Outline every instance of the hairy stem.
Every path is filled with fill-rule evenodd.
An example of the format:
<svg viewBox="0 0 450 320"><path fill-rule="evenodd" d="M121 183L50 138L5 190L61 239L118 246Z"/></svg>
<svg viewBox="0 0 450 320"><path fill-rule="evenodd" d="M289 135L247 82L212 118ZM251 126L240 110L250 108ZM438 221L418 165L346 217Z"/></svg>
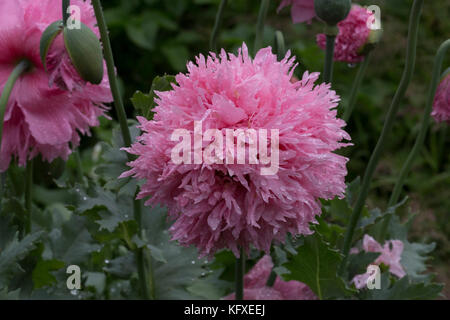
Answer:
<svg viewBox="0 0 450 320"><path fill-rule="evenodd" d="M448 39L440 46L435 57L431 82L427 98L426 106L422 118L421 127L416 139L413 147L409 154L407 159L403 165L398 179L391 195L388 205L389 208L399 202L398 201L404 185L405 180L410 172L411 167L420 151L423 145L429 126L434 98L439 82L441 74L442 66L447 51L450 47L450 39ZM387 231L390 219L390 214L384 220L380 233L380 241L385 239Z"/></svg>
<svg viewBox="0 0 450 320"><path fill-rule="evenodd" d="M224 10L227 4L227 0L221 0L218 11L216 15L216 17L214 27L211 35L210 42L210 50L214 52L217 52L217 40L221 23L222 23Z"/></svg>
<svg viewBox="0 0 450 320"><path fill-rule="evenodd" d="M115 65L112 50L105 18L101 7L100 0L92 0L93 5L100 33L103 46L105 60L106 60L108 75L111 89L113 96L115 107L121 130L121 131L125 146L128 147L131 145L131 135L128 127L126 114L121 95L119 89L115 71ZM132 160L132 156L128 154L129 160Z"/></svg>
<svg viewBox="0 0 450 320"><path fill-rule="evenodd" d="M369 64L370 56L370 51L365 57L363 61L359 67L356 77L353 83L347 108L345 108L344 113L342 119L346 122L348 122L352 114L356 104L357 96L365 75L367 68Z"/></svg>
<svg viewBox="0 0 450 320"><path fill-rule="evenodd" d="M93 5L96 18L101 37L107 68L110 85L114 100L115 107L120 126L123 139L125 146L128 147L131 145L131 135L128 127L126 114L120 93L116 76L114 60L106 22L101 5L100 0L92 0ZM136 253L139 273L139 277L142 294L145 299L153 299L149 285L148 276L153 277L150 272L144 258L146 249L144 248L139 248ZM133 208L134 212L134 217L139 226L138 231L140 235L142 234L141 215L141 201L138 200L134 200ZM133 156L127 153L127 157L131 162L133 160Z"/></svg>
<svg viewBox="0 0 450 320"><path fill-rule="evenodd" d="M346 231L343 248L344 260L341 266L341 273L346 266L347 257L351 246L355 229L365 203L376 167L380 158L386 141L390 133L401 102L411 81L415 64L418 33L420 18L424 0L414 0L413 6L411 12L409 26L406 59L405 67L400 84L395 95L387 115L382 132L375 148L371 156L365 173L360 191L353 210L349 226Z"/></svg>
<svg viewBox="0 0 450 320"><path fill-rule="evenodd" d="M254 56L262 46L264 33L265 22L269 8L270 0L261 0L261 4L258 17L254 47Z"/></svg>

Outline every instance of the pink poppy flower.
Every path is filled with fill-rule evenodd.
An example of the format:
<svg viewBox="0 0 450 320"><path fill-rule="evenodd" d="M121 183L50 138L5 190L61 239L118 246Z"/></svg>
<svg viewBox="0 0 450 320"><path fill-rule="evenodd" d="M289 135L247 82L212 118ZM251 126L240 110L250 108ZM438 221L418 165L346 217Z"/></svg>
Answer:
<svg viewBox="0 0 450 320"><path fill-rule="evenodd" d="M291 12L292 19L294 24L299 23L306 22L310 22L316 15L314 7L314 0L282 0L278 9L278 13L282 9L287 6L292 5Z"/></svg>
<svg viewBox="0 0 450 320"><path fill-rule="evenodd" d="M244 277L244 300L317 300L317 296L313 292L307 285L301 282L293 280L286 282L277 276L273 287L268 287L266 284L273 267L273 263L270 255L266 255L257 262L257 263ZM226 300L235 300L235 295L234 293L224 298Z"/></svg>
<svg viewBox="0 0 450 320"><path fill-rule="evenodd" d="M337 24L339 31L335 41L335 45L334 60L349 63L357 63L364 60L364 55L361 55L361 50L367 42L371 31L368 26L368 21L373 21L374 18L373 13L364 8L357 5L353 5L351 10L346 19L345 19ZM317 40L318 46L325 51L326 45L326 38L325 34L317 34Z"/></svg>
<svg viewBox="0 0 450 320"><path fill-rule="evenodd" d="M375 239L370 236L366 234L363 239L363 247L362 249L366 252L377 252L381 253L379 257L374 261L373 265L378 265L383 264L389 267L389 271L393 274L399 278L405 277L406 273L401 263L401 257L403 250L404 246L402 241L398 240L390 240L385 242L384 246L381 246ZM359 275L355 276L352 281L355 283L356 288L360 289L366 286L367 280L370 276L369 272ZM357 253L357 249L352 251L353 253Z"/></svg>
<svg viewBox="0 0 450 320"><path fill-rule="evenodd" d="M436 122L450 122L450 72L448 72L441 81L436 91L435 98L434 98L432 115Z"/></svg>
<svg viewBox="0 0 450 320"><path fill-rule="evenodd" d="M25 165L26 161L40 154L47 162L59 157L66 160L71 152L71 146L78 146L80 138L78 134L89 134L89 128L99 124L98 117L103 115L106 109L103 103L111 102L112 98L107 78L98 86L87 84L79 86L78 90L71 92L61 89L62 86L49 86L52 79L45 71L40 59L40 40L42 33L52 22L61 19L61 0L44 0L40 1L24 0L2 0L0 7L0 89L1 91L17 62L26 59L32 64L30 70L19 78L13 90L5 113L3 137L0 155L0 171L6 171L12 158L17 158L19 165ZM71 3L80 6L82 21L94 29L95 19L91 5L87 2L75 0ZM65 88L70 88L71 84L77 81L77 75L71 74L64 74L61 78L61 83L66 83ZM50 55L56 60L65 58L56 44L50 51Z"/></svg>
<svg viewBox="0 0 450 320"><path fill-rule="evenodd" d="M287 233L308 235L312 233L310 225L321 212L320 198L328 199L344 196L347 159L333 152L345 145L341 140L351 138L343 129L345 122L335 116L339 98L328 84L314 85L320 74L306 72L300 81L291 83L294 66L294 58L290 58L290 52L280 63L269 48L261 49L253 60L249 55L245 43L237 56L223 51L220 56L198 57L195 63L188 63L188 74L178 74L173 90L157 93L154 121L149 121L142 117L138 118L143 133L127 152L138 156L137 160L129 163L131 169L121 177L131 176L145 180L138 198L150 198L145 204L166 206L174 223L170 229L174 240L185 246L195 245L203 255L210 255L223 248L231 249L238 257L240 247L247 249L252 244L257 248L269 252L272 241L284 242ZM245 164L236 164L237 154L235 144L246 147L255 142L252 138L236 138L218 147L216 162L193 164L192 155L188 154L189 163L172 161L173 151L179 142L172 140L172 135L179 130L187 132L189 140L205 134L208 129L216 129L217 141L226 141L227 130L251 130L268 133L258 143L274 150L271 154L278 154L278 164L274 159L270 165L277 170L272 174L262 175L269 166L258 161L268 154L260 150L251 159L248 151ZM213 144L204 139L194 148L200 159ZM232 155L234 162L224 161L224 155ZM194 130L195 123L202 121L200 130ZM277 149L273 138L278 136ZM250 165L250 160L257 162Z"/></svg>

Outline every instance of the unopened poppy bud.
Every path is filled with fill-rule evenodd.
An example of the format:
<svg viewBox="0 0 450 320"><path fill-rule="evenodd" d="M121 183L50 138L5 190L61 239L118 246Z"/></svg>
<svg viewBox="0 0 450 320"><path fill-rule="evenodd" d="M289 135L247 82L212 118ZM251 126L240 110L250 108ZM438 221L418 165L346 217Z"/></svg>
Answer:
<svg viewBox="0 0 450 320"><path fill-rule="evenodd" d="M351 7L351 0L314 0L314 6L317 17L323 21L330 26L334 26L341 21L345 19L350 11Z"/></svg>
<svg viewBox="0 0 450 320"><path fill-rule="evenodd" d="M40 43L40 57L45 69L47 71L47 58L49 50L58 35L63 32L64 44L71 61L79 76L85 81L95 84L100 84L103 79L103 72L104 74L102 48L99 40L93 31L87 26L80 21L79 28L74 28L64 27L61 19L51 24L43 33Z"/></svg>
<svg viewBox="0 0 450 320"><path fill-rule="evenodd" d="M64 43L71 60L75 68L79 74L84 80L93 84L100 84L103 78L103 59L102 48L99 40L93 31L82 22L79 29L75 28L70 29L67 27L64 28Z"/></svg>

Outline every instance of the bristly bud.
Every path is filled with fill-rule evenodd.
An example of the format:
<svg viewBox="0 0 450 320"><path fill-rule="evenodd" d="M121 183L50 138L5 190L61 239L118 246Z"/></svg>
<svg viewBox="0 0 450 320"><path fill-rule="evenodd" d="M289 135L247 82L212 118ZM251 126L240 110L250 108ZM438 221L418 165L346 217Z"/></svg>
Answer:
<svg viewBox="0 0 450 320"><path fill-rule="evenodd" d="M314 0L314 4L315 10L317 17L323 21L330 26L334 26L338 23L346 18L350 11L351 7L351 0Z"/></svg>

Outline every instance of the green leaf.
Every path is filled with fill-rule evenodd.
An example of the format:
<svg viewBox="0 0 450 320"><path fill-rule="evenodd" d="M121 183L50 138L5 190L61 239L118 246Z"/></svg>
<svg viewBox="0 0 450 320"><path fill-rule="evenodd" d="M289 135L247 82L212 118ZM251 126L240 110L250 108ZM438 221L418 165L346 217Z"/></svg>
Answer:
<svg viewBox="0 0 450 320"><path fill-rule="evenodd" d="M2 288L4 289L0 289L0 300L19 300L20 298L20 293L21 289L19 289L12 291L8 291L8 288Z"/></svg>
<svg viewBox="0 0 450 320"><path fill-rule="evenodd" d="M27 256L34 249L42 234L42 232L39 232L28 235L23 239L19 241L18 232L16 232L13 239L4 248L0 248L0 288L3 288L7 286L7 283L17 271L23 271L19 263L19 262Z"/></svg>
<svg viewBox="0 0 450 320"><path fill-rule="evenodd" d="M100 84L103 78L104 71L103 66L103 56L101 44L95 33L87 26L80 22L81 29L70 29L64 26L64 40L67 51L75 68L81 77L83 79L93 84Z"/></svg>
<svg viewBox="0 0 450 320"><path fill-rule="evenodd" d="M106 285L106 276L104 273L96 272L88 272L86 275L86 279L85 286L87 287L91 287L95 288L96 292L100 294L104 292Z"/></svg>
<svg viewBox="0 0 450 320"><path fill-rule="evenodd" d="M296 255L291 258L289 262L283 265L291 272L288 274L284 274L283 277L286 280L296 280L307 284L320 299L325 299L341 297L349 294L351 292L346 287L343 279L337 276L337 271L342 259L342 255L328 246L320 237L317 233L313 235L305 237L303 246L299 247Z"/></svg>
<svg viewBox="0 0 450 320"><path fill-rule="evenodd" d="M188 290L201 276L204 281L214 281L214 273L208 273L207 265L204 260L198 259L198 253L196 249L191 247L188 248L179 246L176 242L170 241L170 237L167 230L168 228L166 210L159 208L151 210L147 208L145 213L143 213L143 225L146 231L146 237L148 244L159 249L167 262L153 260L153 264L156 296L157 299L193 299L198 298L193 293L195 289ZM207 286L203 282L201 286Z"/></svg>
<svg viewBox="0 0 450 320"><path fill-rule="evenodd" d="M49 286L57 282L57 280L54 275L51 274L51 271L56 271L65 267L65 263L61 261L53 259L54 260L39 260L32 274L32 279L34 284L34 288L37 289L47 286Z"/></svg>
<svg viewBox="0 0 450 320"><path fill-rule="evenodd" d="M54 22L47 27L47 28L42 34L40 42L40 55L42 63L44 66L45 70L47 70L46 60L48 52L48 51L56 37L62 32L63 28L63 24L62 20L59 20Z"/></svg>
<svg viewBox="0 0 450 320"><path fill-rule="evenodd" d="M348 272L347 270L348 278L351 281L355 275L366 273L367 269L367 267L375 261L380 255L380 253L372 252L366 252L362 251L357 254L353 255L353 254L349 256L348 267Z"/></svg>
<svg viewBox="0 0 450 320"><path fill-rule="evenodd" d="M94 243L92 238L86 227L85 221L84 217L73 215L70 220L63 224L62 228L53 229L49 234L49 241L48 245L51 252L44 258L49 259L57 259L63 261L69 265L75 264L76 265L81 265L89 258L92 253L101 249L101 245Z"/></svg>
<svg viewBox="0 0 450 320"><path fill-rule="evenodd" d="M374 300L431 300L437 298L442 290L443 286L439 284L414 283L406 276L399 280L395 281L393 285L389 287L389 282L387 274L383 274L381 277L381 289L364 290L361 296L363 299Z"/></svg>
<svg viewBox="0 0 450 320"><path fill-rule="evenodd" d="M138 113L142 115L148 119L152 119L153 115L152 111L156 104L154 101L156 97L156 92L161 92L168 91L173 89L172 84L176 84L176 77L169 75L165 75L163 76L158 76L153 79L151 87L149 94L145 94L139 91L134 94L131 100L134 106Z"/></svg>

